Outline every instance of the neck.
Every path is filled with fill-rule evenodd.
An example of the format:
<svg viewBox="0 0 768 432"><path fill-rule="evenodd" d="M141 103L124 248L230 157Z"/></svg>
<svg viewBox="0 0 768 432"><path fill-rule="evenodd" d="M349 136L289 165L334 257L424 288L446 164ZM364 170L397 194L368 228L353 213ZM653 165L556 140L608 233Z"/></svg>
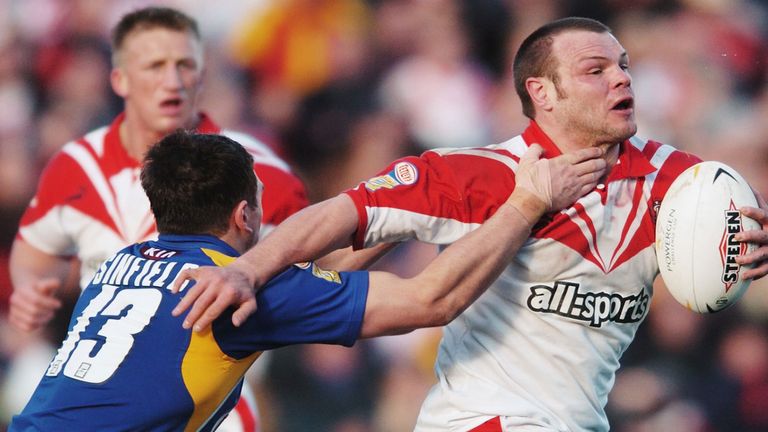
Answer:
<svg viewBox="0 0 768 432"><path fill-rule="evenodd" d="M254 243L252 237L243 235L242 233L239 233L235 230L231 229L222 235L218 235L217 237L235 249L239 254L243 254L252 247Z"/></svg>
<svg viewBox="0 0 768 432"><path fill-rule="evenodd" d="M603 149L603 159L605 159L609 168L615 165L618 159L621 142L608 142L597 139L593 136L575 133L562 129L564 128L554 127L545 121L540 121L537 119L536 121L541 130L546 134L562 153L568 153L584 148L595 147Z"/></svg>
<svg viewBox="0 0 768 432"><path fill-rule="evenodd" d="M127 117L120 126L119 133L122 144L128 154L133 158L139 161L141 161L149 147L161 139L164 136L153 132L142 131L138 128L133 126Z"/></svg>
<svg viewBox="0 0 768 432"><path fill-rule="evenodd" d="M126 114L119 128L119 135L123 146L129 155L138 161L142 160L147 150L171 131L163 132L159 132L143 126L140 120L136 120L137 116L131 116L126 109ZM182 127L187 128L194 128L198 120L197 117L191 119Z"/></svg>

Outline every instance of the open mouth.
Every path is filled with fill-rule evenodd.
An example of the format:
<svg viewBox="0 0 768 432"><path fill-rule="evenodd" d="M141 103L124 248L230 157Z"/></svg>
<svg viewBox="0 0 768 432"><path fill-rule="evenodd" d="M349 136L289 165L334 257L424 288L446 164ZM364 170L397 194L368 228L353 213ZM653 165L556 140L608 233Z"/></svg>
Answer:
<svg viewBox="0 0 768 432"><path fill-rule="evenodd" d="M180 98L172 98L164 100L161 104L161 107L166 108L176 108L181 106L183 102L184 101Z"/></svg>
<svg viewBox="0 0 768 432"><path fill-rule="evenodd" d="M629 97L622 99L612 107L612 110L625 110L632 109L634 106L634 102L633 98Z"/></svg>

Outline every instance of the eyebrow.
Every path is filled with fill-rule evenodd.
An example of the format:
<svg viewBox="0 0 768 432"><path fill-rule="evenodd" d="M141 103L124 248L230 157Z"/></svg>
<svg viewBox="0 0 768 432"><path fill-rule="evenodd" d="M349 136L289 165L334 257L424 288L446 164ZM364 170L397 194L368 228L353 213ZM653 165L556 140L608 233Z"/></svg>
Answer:
<svg viewBox="0 0 768 432"><path fill-rule="evenodd" d="M596 55L597 56L592 56L579 59L578 62L580 63L586 61L593 60L602 61L611 60L608 58L609 57ZM628 60L629 57L627 52L625 51L619 55L619 60Z"/></svg>

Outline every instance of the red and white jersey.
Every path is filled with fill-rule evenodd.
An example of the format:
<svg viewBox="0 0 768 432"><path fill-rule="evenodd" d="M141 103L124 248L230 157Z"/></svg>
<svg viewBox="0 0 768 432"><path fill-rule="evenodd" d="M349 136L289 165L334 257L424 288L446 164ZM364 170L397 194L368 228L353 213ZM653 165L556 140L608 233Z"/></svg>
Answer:
<svg viewBox="0 0 768 432"><path fill-rule="evenodd" d="M439 381L429 394L419 415L416 431L466 431L500 415L505 425L519 430L596 431L609 430L604 408L620 359L646 315L652 295L652 284L659 271L654 248L656 210L674 177L700 160L666 145L634 137L621 144L619 159L606 181L565 210L544 216L501 277L469 308L445 328L435 368ZM549 159L561 153L533 121L523 134L501 144L478 148L435 150L396 161L376 177L347 192L358 208L359 224L354 246L363 248L377 243L413 239L446 245L473 230L494 213L515 187L515 173L521 156L532 142L542 144Z"/></svg>
<svg viewBox="0 0 768 432"><path fill-rule="evenodd" d="M86 286L100 263L122 248L130 244L156 238L157 232L150 205L140 182L140 162L130 156L121 143L119 129L125 115L119 115L111 125L97 129L74 141L68 143L50 160L43 173L35 196L21 219L18 236L31 245L51 255L64 256L76 256L82 261L80 287ZM262 199L263 211L262 235L293 213L306 206L308 202L303 184L290 170L287 164L262 142L246 134L221 129L202 113L197 131L203 133L221 133L242 144L254 158L254 170L265 186Z"/></svg>

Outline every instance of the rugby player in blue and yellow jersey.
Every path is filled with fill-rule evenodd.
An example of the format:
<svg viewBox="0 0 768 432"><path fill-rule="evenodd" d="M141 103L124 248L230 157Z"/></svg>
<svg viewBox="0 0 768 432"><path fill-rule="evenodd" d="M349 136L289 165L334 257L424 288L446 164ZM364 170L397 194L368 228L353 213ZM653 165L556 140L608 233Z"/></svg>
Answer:
<svg viewBox="0 0 768 432"><path fill-rule="evenodd" d="M252 157L235 141L220 135L206 135L179 131L166 137L148 151L140 178L157 221L159 240L130 245L104 262L76 304L67 335L24 411L13 419L9 431L79 431L214 430L235 404L247 369L264 350L300 343L326 343L350 346L359 338L406 332L415 328L446 324L472 302L506 265L541 215L552 208L552 193L562 201L574 200L597 182L603 166L598 149L586 149L579 159L560 164L539 160L541 148L536 147L520 160L520 168L530 181L521 185L483 226L446 249L419 275L407 280L386 272L339 272L323 270L310 263L292 266L272 279L257 295L258 311L235 327L231 311L200 332L183 328L184 315L173 316L172 312L189 288L183 286L179 295L170 290L179 271L200 266L225 265L253 245L259 231L261 186L252 169ZM567 188L551 190L551 176L573 177Z"/></svg>

